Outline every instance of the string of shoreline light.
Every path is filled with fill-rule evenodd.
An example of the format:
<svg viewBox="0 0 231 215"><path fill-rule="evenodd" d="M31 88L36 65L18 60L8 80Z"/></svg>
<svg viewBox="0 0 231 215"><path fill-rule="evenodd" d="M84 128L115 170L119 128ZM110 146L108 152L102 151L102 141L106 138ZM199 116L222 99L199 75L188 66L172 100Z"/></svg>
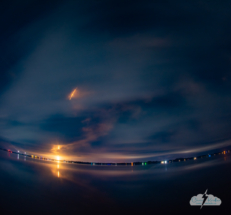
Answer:
<svg viewBox="0 0 231 215"><path fill-rule="evenodd" d="M111 163L93 162L88 162L76 161L72 161L56 159L52 159L40 156L27 154L26 152L22 153L21 154L19 150L16 152L9 149L0 148L0 150L20 155L34 159L48 161L56 162L71 163L79 164L96 165L115 165L113 166L122 165L132 166L137 165L141 165L143 166L151 164L169 164L175 162L185 162L191 160L195 160L205 158L209 158L213 156L221 155L225 155L231 152L229 151L231 150L227 150L216 153L203 155L198 156L194 157L182 158L177 158L173 160L154 161L141 162L137 162L119 163Z"/></svg>

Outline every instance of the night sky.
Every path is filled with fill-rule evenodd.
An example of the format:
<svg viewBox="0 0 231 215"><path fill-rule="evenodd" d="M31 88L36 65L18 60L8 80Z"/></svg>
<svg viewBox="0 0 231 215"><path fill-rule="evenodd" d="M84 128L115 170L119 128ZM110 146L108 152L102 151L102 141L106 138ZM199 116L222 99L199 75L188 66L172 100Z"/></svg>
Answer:
<svg viewBox="0 0 231 215"><path fill-rule="evenodd" d="M152 160L182 156L195 155L231 145L231 1L185 1L181 0L171 1L102 0L66 1L53 0L16 1L10 0L0 3L0 145L48 156L59 155L71 159L87 161L131 161Z"/></svg>

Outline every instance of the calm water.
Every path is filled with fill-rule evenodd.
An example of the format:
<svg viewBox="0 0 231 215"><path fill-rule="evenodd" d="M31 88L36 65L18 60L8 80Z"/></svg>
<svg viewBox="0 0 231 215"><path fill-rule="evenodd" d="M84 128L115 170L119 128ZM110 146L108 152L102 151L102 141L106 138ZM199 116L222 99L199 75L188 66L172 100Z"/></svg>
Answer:
<svg viewBox="0 0 231 215"><path fill-rule="evenodd" d="M164 165L130 166L94 166L46 162L27 158L2 151L0 151L0 195L2 210L2 214L108 214L173 214L177 213L194 214L198 213L209 214L229 213L229 205L231 201L230 191L231 175L230 169L231 165L231 159L229 155L224 155L192 161L182 162ZM218 197L222 200L221 206L211 207L193 207L189 205L191 197L200 193L204 193L207 188L208 193Z"/></svg>

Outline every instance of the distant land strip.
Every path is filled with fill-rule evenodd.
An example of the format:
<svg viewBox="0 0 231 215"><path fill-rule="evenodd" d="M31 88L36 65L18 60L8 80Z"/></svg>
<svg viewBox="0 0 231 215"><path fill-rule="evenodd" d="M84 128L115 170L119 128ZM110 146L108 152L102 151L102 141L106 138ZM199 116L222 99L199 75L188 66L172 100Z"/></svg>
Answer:
<svg viewBox="0 0 231 215"><path fill-rule="evenodd" d="M56 162L71 163L79 164L92 165L111 165L118 166L123 165L128 166L141 165L160 164L167 164L175 162L185 162L191 160L195 160L204 158L208 158L214 156L221 155L225 155L231 152L230 151L230 150L221 151L216 153L210 154L206 154L195 157L182 158L178 158L171 160L155 161L139 162L135 162L117 163L113 163L95 162L90 162L76 161L60 160L54 159L50 159L45 157L34 155L32 155L24 153L24 154L19 152L19 151L16 152L9 149L5 149L0 147L0 150L15 154L22 155L22 156L40 160Z"/></svg>

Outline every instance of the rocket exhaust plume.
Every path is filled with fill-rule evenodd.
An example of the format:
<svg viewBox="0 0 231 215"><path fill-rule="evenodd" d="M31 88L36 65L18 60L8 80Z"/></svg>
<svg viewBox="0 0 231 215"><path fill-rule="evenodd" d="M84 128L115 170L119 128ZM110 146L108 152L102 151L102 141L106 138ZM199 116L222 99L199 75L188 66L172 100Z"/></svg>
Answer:
<svg viewBox="0 0 231 215"><path fill-rule="evenodd" d="M70 101L75 95L77 90L77 89L76 87L70 94L68 97Z"/></svg>

